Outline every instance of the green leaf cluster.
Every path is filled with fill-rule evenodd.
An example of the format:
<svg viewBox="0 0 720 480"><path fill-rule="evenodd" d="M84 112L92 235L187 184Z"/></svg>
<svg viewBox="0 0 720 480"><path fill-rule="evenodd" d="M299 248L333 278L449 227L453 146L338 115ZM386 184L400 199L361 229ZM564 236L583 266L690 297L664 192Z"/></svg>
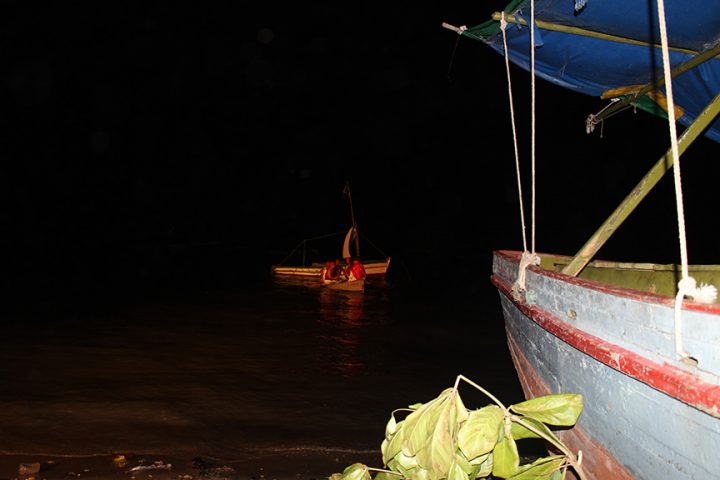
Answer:
<svg viewBox="0 0 720 480"><path fill-rule="evenodd" d="M467 410L456 388L445 389L437 398L423 404L418 404L393 412L387 424L381 451L386 470L371 469L361 464L350 465L342 474L334 474L329 480L373 480L370 470L377 470L374 480L396 480L403 478L410 480L474 480L492 477L513 480L564 480L568 467L577 467L574 457L549 427L554 426L570 427L575 424L583 408L583 396L576 394L561 394L539 397L507 407L491 404L477 410ZM517 441L528 438L543 438L565 454L545 457L521 466ZM404 420L397 421L396 414L402 411L410 411Z"/></svg>

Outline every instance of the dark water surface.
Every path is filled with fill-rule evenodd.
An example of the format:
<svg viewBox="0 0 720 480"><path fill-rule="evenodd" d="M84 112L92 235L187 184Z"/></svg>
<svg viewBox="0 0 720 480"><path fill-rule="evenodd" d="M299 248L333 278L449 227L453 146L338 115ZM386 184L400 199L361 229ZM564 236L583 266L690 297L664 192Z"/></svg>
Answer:
<svg viewBox="0 0 720 480"><path fill-rule="evenodd" d="M109 312L42 318L42 314L4 319L0 368L0 450L5 453L58 454L79 455L130 452L201 455L232 459L254 452L288 449L344 449L360 451L378 450L391 409L430 400L453 383L459 372L473 379L510 404L523 398L507 351L498 297L464 292L439 294L385 285L370 285L365 295L327 291L312 284L285 282L234 292L163 301L143 302ZM478 408L490 402L467 387L461 391L468 407Z"/></svg>

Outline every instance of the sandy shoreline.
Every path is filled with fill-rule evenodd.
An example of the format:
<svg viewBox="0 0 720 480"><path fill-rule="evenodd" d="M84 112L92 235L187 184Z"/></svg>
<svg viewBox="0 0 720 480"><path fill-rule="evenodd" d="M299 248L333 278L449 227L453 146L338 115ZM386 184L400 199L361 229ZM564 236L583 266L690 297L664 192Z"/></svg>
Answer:
<svg viewBox="0 0 720 480"><path fill-rule="evenodd" d="M125 461L118 455L71 456L0 454L0 480L68 480L72 479L133 480L202 480L206 479L295 480L321 480L355 462L362 462L372 466L379 466L379 453L336 451L329 450L323 452L298 450L278 453L269 453L239 460L225 460L201 457L162 455L121 454Z"/></svg>

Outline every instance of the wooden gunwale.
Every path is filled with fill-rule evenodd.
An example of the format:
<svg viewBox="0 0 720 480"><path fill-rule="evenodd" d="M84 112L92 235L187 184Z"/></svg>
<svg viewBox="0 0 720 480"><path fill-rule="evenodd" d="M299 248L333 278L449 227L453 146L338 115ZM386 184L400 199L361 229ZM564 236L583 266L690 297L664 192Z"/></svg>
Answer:
<svg viewBox="0 0 720 480"><path fill-rule="evenodd" d="M560 280L566 283L571 284L601 292L633 299L645 302L649 302L663 305L674 306L674 299L663 295L626 288L607 284L588 279L568 275L564 273L550 270L535 266L529 266L528 268L536 273ZM713 314L720 316L720 304L705 304L686 299L683 302L684 309ZM519 264L520 252L505 250L500 250L495 252L499 256ZM606 262L599 261L597 265L607 265L614 264L620 266L621 264L614 262ZM561 258L572 258L567 256L562 256L553 254L554 257Z"/></svg>

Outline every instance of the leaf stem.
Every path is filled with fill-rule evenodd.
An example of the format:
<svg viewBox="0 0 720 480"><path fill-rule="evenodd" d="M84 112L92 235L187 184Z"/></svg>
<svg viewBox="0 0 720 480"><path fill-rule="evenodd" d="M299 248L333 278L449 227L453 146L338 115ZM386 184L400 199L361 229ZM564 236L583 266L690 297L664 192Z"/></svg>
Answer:
<svg viewBox="0 0 720 480"><path fill-rule="evenodd" d="M400 408L393 410L390 415L394 415L395 413L405 411L409 412L413 412L417 410L415 410L408 408Z"/></svg>
<svg viewBox="0 0 720 480"><path fill-rule="evenodd" d="M542 431L538 429L530 423L525 422L523 418L513 414L510 418L514 422L519 424L550 443L561 451L568 460L570 464L576 472L581 480L587 480L581 465L572 452L562 443L547 435Z"/></svg>
<svg viewBox="0 0 720 480"><path fill-rule="evenodd" d="M380 472L394 475L405 478L404 475L398 472L393 471L385 469L369 467L367 467L367 470L370 471Z"/></svg>
<svg viewBox="0 0 720 480"><path fill-rule="evenodd" d="M486 390L471 380L466 377L462 375L458 375L453 389L458 390L459 381L463 380L480 391L488 397L499 406L507 413L508 409L494 396Z"/></svg>

